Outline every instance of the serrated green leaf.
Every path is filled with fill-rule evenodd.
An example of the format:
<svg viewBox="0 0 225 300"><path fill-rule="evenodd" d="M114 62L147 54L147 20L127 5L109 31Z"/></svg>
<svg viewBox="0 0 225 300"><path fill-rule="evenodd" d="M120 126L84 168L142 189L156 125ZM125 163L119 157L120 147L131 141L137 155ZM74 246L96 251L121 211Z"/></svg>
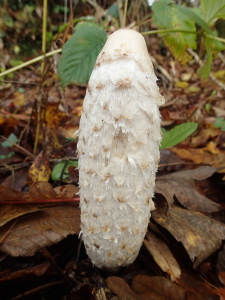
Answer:
<svg viewBox="0 0 225 300"><path fill-rule="evenodd" d="M15 143L19 142L18 141L18 138L14 135L16 134L11 133L8 137L6 141L2 142L1 146L2 145L4 147L12 147L14 142ZM12 143L10 143L11 141Z"/></svg>
<svg viewBox="0 0 225 300"><path fill-rule="evenodd" d="M95 62L98 55L105 43L107 38L106 32L102 28L96 24L89 22L85 22L77 25L75 34L65 44L62 49L62 56L59 62L58 69L59 75L61 82L64 87L71 83L75 83L82 84L88 82L89 78L94 67Z"/></svg>
<svg viewBox="0 0 225 300"><path fill-rule="evenodd" d="M178 125L169 131L163 132L163 138L160 149L163 149L168 148L174 146L184 140L195 131L198 126L198 124L193 122L188 122L190 123L186 123L179 125Z"/></svg>
<svg viewBox="0 0 225 300"><path fill-rule="evenodd" d="M198 13L197 15L197 10L192 9L184 6L179 5L175 5L176 9L180 11L184 15L192 20L197 24L203 29L210 34L212 33L212 31L208 24L205 21Z"/></svg>
<svg viewBox="0 0 225 300"><path fill-rule="evenodd" d="M176 59L180 61L181 63L185 64L192 58L186 51L189 46L193 49L196 49L196 33L195 35L196 30L194 21L190 18L186 16L183 12L179 10L179 6L172 4L171 0L165 1L161 0L154 3L153 6L153 21L160 29L175 30L182 32L161 33L160 35L164 40L167 46L170 50ZM185 33L184 31L194 32L192 33Z"/></svg>
<svg viewBox="0 0 225 300"><path fill-rule="evenodd" d="M66 160L59 162L53 169L51 175L52 180L56 181L57 180L63 179L68 177L68 168L72 166L76 168L78 167L78 162L73 160Z"/></svg>
<svg viewBox="0 0 225 300"><path fill-rule="evenodd" d="M162 27L167 27L171 23L172 15L172 11L170 6L168 5L172 4L172 1L170 0L158 0L160 1L156 1L152 4L153 16L153 23L159 27L164 26Z"/></svg>
<svg viewBox="0 0 225 300"><path fill-rule="evenodd" d="M201 8L206 22L210 25L211 25L219 18L225 18L225 1L223 0L201 0Z"/></svg>

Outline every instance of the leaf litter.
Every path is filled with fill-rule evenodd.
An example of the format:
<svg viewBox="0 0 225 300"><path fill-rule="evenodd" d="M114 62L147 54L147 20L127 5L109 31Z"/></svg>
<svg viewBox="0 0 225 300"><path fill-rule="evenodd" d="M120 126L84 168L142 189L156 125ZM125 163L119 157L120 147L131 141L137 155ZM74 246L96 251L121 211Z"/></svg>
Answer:
<svg viewBox="0 0 225 300"><path fill-rule="evenodd" d="M69 169L69 177L58 176L56 182L52 182L49 178L50 173L56 163L68 156L75 158L76 141L69 146L68 141L77 138L74 134L78 128L80 114L85 88L78 86L70 86L65 89L67 108L62 103L57 78L53 84L46 80L43 90L50 103L41 103L47 115L41 120L46 121L46 127L42 126L43 131L38 141L37 155L32 154L38 120L37 114L30 119L33 103L38 98L33 96L39 93L39 87L31 86L25 87L26 93L19 91L10 96L0 114L1 133L6 139L13 132L23 137L16 143L22 148L14 147L0 150L3 158L0 162L2 170L0 192L0 290L10 298L28 292L32 298L34 285L44 292L46 286L55 290L55 299L74 299L109 299L113 298L122 299L192 299L199 300L223 299L225 283L224 253L223 242L225 238L223 207L223 201L215 202L198 187L199 182L210 181L220 168L224 168L224 151L225 133L219 128L214 128L213 124L219 113L224 112L224 92L209 81L200 81L195 72L197 67L193 65L183 67L169 56L165 58L159 51L157 37L151 36L151 54L164 69L169 71L176 83L172 84L157 70L162 92L168 101L161 111L163 122L167 130L186 121L198 122L199 127L196 133L176 147L161 151L161 166L157 177L155 201L157 208L152 214L151 222L155 224L155 231L150 225L144 244L136 262L115 276L95 269L90 263L82 246L79 251L79 214L77 190L75 186L77 181L77 172ZM52 258L47 262L41 255L43 247L48 250ZM68 290L66 284L62 279L62 273L69 278L73 287ZM215 187L222 195L224 192L224 181ZM17 79L22 82L27 74L19 71ZM28 174L28 169L30 177L23 175L23 180L19 184L20 171ZM27 82L39 81L39 77L35 74ZM32 286L27 278L27 274L32 275ZM12 150L15 154L11 158L6 157ZM211 109L207 112L206 103L211 105ZM193 74L185 79L184 74ZM204 262L210 267L204 269ZM167 87L163 86L163 81L167 82ZM220 62L214 65L217 69ZM30 191L24 191L28 186ZM37 279L42 277L42 282ZM13 283L14 293L11 287Z"/></svg>

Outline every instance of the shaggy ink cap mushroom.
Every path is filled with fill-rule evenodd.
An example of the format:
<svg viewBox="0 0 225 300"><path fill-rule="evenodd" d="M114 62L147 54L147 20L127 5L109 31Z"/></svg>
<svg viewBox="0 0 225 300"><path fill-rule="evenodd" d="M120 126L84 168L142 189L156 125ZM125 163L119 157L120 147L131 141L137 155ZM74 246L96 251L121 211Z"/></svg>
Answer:
<svg viewBox="0 0 225 300"><path fill-rule="evenodd" d="M155 179L159 157L159 146L161 139L160 118L159 107L164 101L158 89L152 63L148 53L145 41L141 34L133 30L127 29L122 29L112 33L99 55L89 81L83 105L83 111L80 121L79 131L78 154L81 218L81 231L86 251L92 262L96 267L112 270L131 264L136 258L138 254L148 227L149 219L154 206L152 199L154 195Z"/></svg>

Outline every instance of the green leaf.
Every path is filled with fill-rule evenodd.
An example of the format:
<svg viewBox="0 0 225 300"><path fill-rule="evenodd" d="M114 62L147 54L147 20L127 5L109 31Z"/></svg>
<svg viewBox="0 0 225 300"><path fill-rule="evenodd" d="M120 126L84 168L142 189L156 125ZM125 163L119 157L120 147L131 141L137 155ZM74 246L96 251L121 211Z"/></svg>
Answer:
<svg viewBox="0 0 225 300"><path fill-rule="evenodd" d="M108 8L107 15L109 15L117 19L119 19L119 13L118 4L115 3L113 4Z"/></svg>
<svg viewBox="0 0 225 300"><path fill-rule="evenodd" d="M206 22L210 25L211 25L219 18L225 18L225 1L223 0L201 0L201 8Z"/></svg>
<svg viewBox="0 0 225 300"><path fill-rule="evenodd" d="M13 151L9 152L8 154L4 155L0 155L0 160L6 159L11 157L16 153Z"/></svg>
<svg viewBox="0 0 225 300"><path fill-rule="evenodd" d="M178 32L165 33L161 33L160 36L162 36L166 44L176 59L180 61L181 63L185 64L191 59L190 55L186 51L189 46L193 49L196 49L196 33L195 22L181 11L179 8L180 6L175 5L169 0L165 1L161 0L154 3L152 8L153 10L153 22L161 29L173 30L177 30ZM190 31L190 33L184 32L185 31Z"/></svg>
<svg viewBox="0 0 225 300"><path fill-rule="evenodd" d="M183 13L186 17L191 19L192 20L197 24L204 30L210 34L212 34L212 31L208 24L206 23L204 19L203 20L199 14L197 14L197 10L192 9L184 6L179 5L175 5L176 9Z"/></svg>
<svg viewBox="0 0 225 300"><path fill-rule="evenodd" d="M216 118L215 120L214 127L217 128L222 128L220 129L224 131L225 129L225 122L224 118Z"/></svg>
<svg viewBox="0 0 225 300"><path fill-rule="evenodd" d="M8 137L6 141L2 142L1 146L2 145L4 147L12 147L13 145L13 143L17 143L18 141L18 139L12 132ZM9 142L11 141L12 143Z"/></svg>
<svg viewBox="0 0 225 300"><path fill-rule="evenodd" d="M90 76L95 64L96 59L98 55L105 43L107 38L106 32L100 27L96 24L89 22L85 22L77 24L75 34L65 44L62 49L62 56L59 62L58 70L60 79L63 87L71 83L75 83L82 84L88 82Z"/></svg>
<svg viewBox="0 0 225 300"><path fill-rule="evenodd" d="M204 79L208 78L210 73L212 62L212 55L210 39L205 38L206 55L206 61L204 65L200 67L197 71L197 74L203 79Z"/></svg>
<svg viewBox="0 0 225 300"><path fill-rule="evenodd" d="M76 168L78 167L78 162L74 160L64 160L56 164L56 165L53 169L51 175L52 180L56 181L57 180L63 179L68 177L68 168L72 166Z"/></svg>
<svg viewBox="0 0 225 300"><path fill-rule="evenodd" d="M171 23L172 15L172 11L170 5L173 2L170 0L158 0L160 1L156 1L152 4L153 16L153 23L157 25L159 27L164 26L162 27L167 27Z"/></svg>
<svg viewBox="0 0 225 300"><path fill-rule="evenodd" d="M168 148L174 146L179 143L185 139L195 131L198 126L198 124L193 122L188 122L190 123L186 123L179 125L175 126L174 128L169 131L163 131L163 138L160 149L163 149Z"/></svg>

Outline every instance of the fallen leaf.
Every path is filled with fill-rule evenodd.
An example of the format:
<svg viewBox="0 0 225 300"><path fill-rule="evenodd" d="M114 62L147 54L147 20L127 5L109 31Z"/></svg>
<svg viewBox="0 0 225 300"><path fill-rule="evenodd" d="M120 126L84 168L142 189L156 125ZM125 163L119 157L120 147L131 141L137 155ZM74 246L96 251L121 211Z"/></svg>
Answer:
<svg viewBox="0 0 225 300"><path fill-rule="evenodd" d="M73 198L79 191L79 190L76 186L72 185L62 185L64 186L59 186L55 188L54 189L54 190L57 194L58 197L67 198Z"/></svg>
<svg viewBox="0 0 225 300"><path fill-rule="evenodd" d="M12 220L24 215L32 213L40 210L40 208L34 205L29 204L27 205L14 205L8 204L10 205L1 205L0 208L0 227L4 225Z"/></svg>
<svg viewBox="0 0 225 300"><path fill-rule="evenodd" d="M56 128L61 125L62 125L65 120L67 117L66 113L61 111L60 111L59 107L59 103L48 103L46 108L45 119L47 123L50 128Z"/></svg>
<svg viewBox="0 0 225 300"><path fill-rule="evenodd" d="M207 124L207 128L201 129L200 133L197 136L193 137L192 136L191 143L193 147L196 147L205 146L205 145L210 138L217 137L220 133L221 132L219 128L216 128L212 125L214 124Z"/></svg>
<svg viewBox="0 0 225 300"><path fill-rule="evenodd" d="M4 186L0 186L0 205L1 203L8 204L13 203L22 204L22 203L26 204L34 202L39 203L46 202L74 201L79 199L75 199L73 194L73 197L67 197L70 196L74 192L78 190L75 187L71 193L72 187L68 187L68 188L63 187L54 190L50 184L50 183L40 181L42 182L36 182L31 185L29 192L20 192L10 188L11 187ZM59 190L59 194L57 193ZM61 193L60 191L61 188Z"/></svg>
<svg viewBox="0 0 225 300"><path fill-rule="evenodd" d="M195 210L205 212L213 212L218 211L222 208L220 205L212 201L203 195L198 192L193 182L193 179L198 180L203 180L211 176L217 170L209 166L203 166L193 170L189 170L176 172L169 174L157 177L156 184L155 192L161 194L165 197L170 207L174 201L174 196L176 196L177 200L185 207L191 210Z"/></svg>
<svg viewBox="0 0 225 300"><path fill-rule="evenodd" d="M172 152L176 153L178 157L185 160L189 160L194 162L197 164L207 164L216 167L225 167L225 153L224 151L220 151L222 152L218 154L212 154L207 151L208 150L203 148L199 149L185 149L172 147L171 150Z"/></svg>
<svg viewBox="0 0 225 300"><path fill-rule="evenodd" d="M9 223L0 228L0 251L8 254L12 256L31 256L33 255L42 248L55 244L70 234L79 234L80 230L80 210L77 206L63 205L65 206L60 206L45 208L39 211L19 218L13 227L10 221Z"/></svg>
<svg viewBox="0 0 225 300"><path fill-rule="evenodd" d="M219 295L220 296L220 300L225 300L225 288L216 288L218 289L214 289L214 294Z"/></svg>
<svg viewBox="0 0 225 300"><path fill-rule="evenodd" d="M156 299L165 300L163 299L172 300L185 300L185 290L181 287L179 286L175 283L161 276L151 276L143 275L139 274L134 277L131 283L131 287L134 292L142 297L138 299L142 299L142 298L147 300L152 299ZM156 295L156 297L153 296Z"/></svg>
<svg viewBox="0 0 225 300"><path fill-rule="evenodd" d="M124 279L123 279L119 277L111 276L106 279L106 281L107 285L110 290L119 297L120 300L143 300L143 298L135 294L131 289Z"/></svg>
<svg viewBox="0 0 225 300"><path fill-rule="evenodd" d="M28 174L27 173L27 168L19 170L17 172L13 172L13 174L7 177L1 184L2 185L10 187L17 191L21 191L24 186L26 185L27 181Z"/></svg>
<svg viewBox="0 0 225 300"><path fill-rule="evenodd" d="M28 175L32 182L43 181L47 181L50 179L51 169L49 166L49 162L48 155L43 151L41 151L38 155L28 171Z"/></svg>
<svg viewBox="0 0 225 300"><path fill-rule="evenodd" d="M22 278L23 276L32 275L40 276L44 274L49 267L49 264L46 262L41 264L29 267L12 272L3 273L2 277L1 275L0 278L0 282L10 281L18 278Z"/></svg>
<svg viewBox="0 0 225 300"><path fill-rule="evenodd" d="M180 279L181 271L179 265L175 259L172 253L167 245L160 239L155 236L152 232L148 232L145 238L144 243L145 246L152 256L160 268L169 275L172 281L176 281L179 277Z"/></svg>
<svg viewBox="0 0 225 300"><path fill-rule="evenodd" d="M176 207L171 207L167 213L156 210L152 212L152 217L156 223L166 228L174 237L177 241L181 242L189 255L191 260L194 262L194 267L197 267L202 261L208 257L218 249L222 244L221 240L225 239L225 225L219 222L200 213L191 211L184 209Z"/></svg>

